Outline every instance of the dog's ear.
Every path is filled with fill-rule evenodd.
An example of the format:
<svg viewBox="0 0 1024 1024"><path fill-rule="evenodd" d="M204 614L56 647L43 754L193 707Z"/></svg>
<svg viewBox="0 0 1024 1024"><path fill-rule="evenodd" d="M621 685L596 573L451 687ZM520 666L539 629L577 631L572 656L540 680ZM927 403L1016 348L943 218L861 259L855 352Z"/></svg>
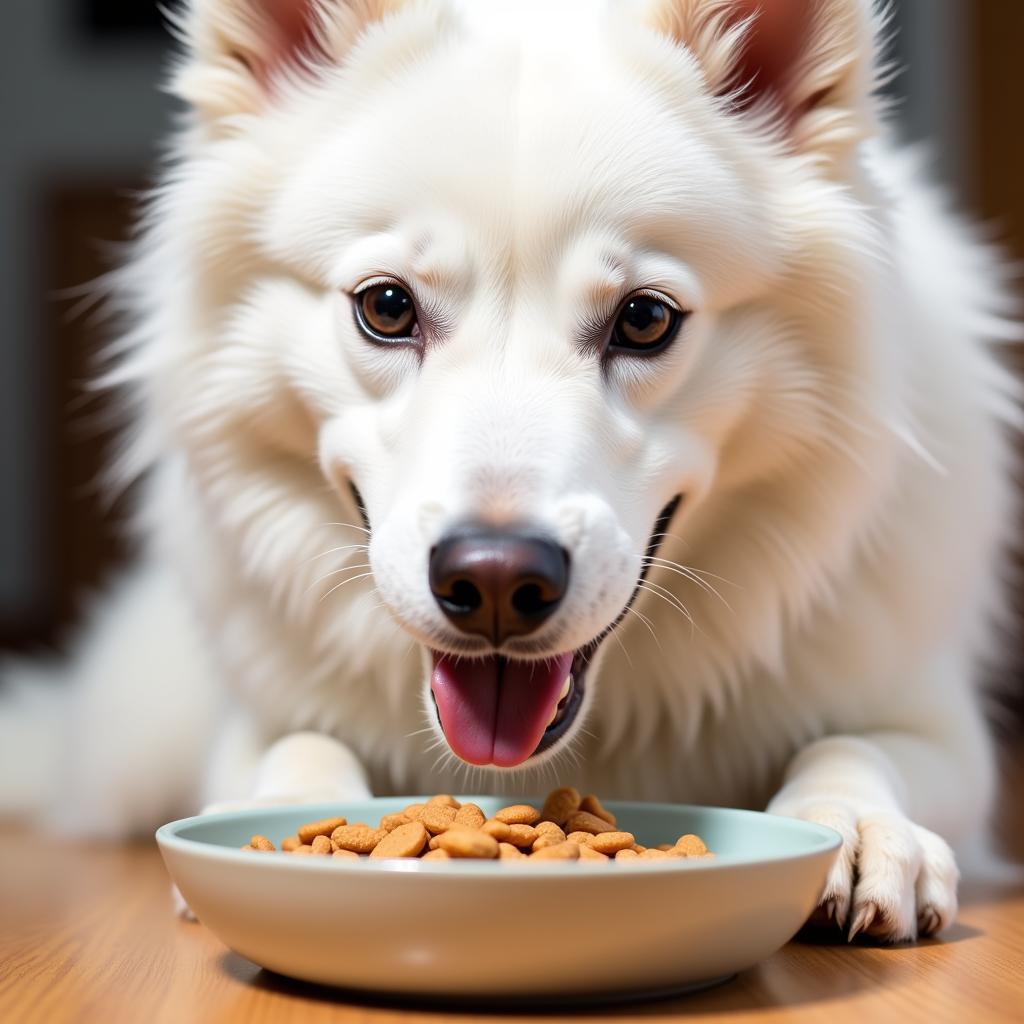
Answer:
<svg viewBox="0 0 1024 1024"><path fill-rule="evenodd" d="M289 73L315 73L316 68L339 63L363 30L402 7L406 0L189 0L182 14L174 16L175 28L185 44L186 55L173 80L173 91L211 122L239 114L258 112L269 101Z"/></svg>
<svg viewBox="0 0 1024 1024"><path fill-rule="evenodd" d="M647 13L654 27L691 51L699 63L712 91L730 97L736 108L777 119L794 148L835 157L873 128L871 97L877 81L877 42L882 20L874 14L871 0L651 0Z"/></svg>

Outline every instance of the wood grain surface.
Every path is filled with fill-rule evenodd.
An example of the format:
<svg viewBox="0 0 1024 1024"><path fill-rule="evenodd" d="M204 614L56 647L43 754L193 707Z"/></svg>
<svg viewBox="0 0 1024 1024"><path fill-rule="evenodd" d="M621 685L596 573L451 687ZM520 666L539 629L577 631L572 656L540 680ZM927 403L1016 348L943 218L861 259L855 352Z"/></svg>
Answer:
<svg viewBox="0 0 1024 1024"><path fill-rule="evenodd" d="M125 1021L194 1022L397 1024L437 1024L444 1021L589 1021L606 1018L628 1020L827 1022L833 1024L897 1021L1024 1022L1024 887L967 885L960 921L940 940L899 948L794 942L757 968L716 989L673 1000L576 1011L513 1010L490 1007L440 1007L397 1003L295 983L263 971L227 950L201 926L177 920L172 912L168 879L154 845L103 846L62 842L27 830L0 829L0 1021L10 1024ZM548 940L572 942L572 927L559 937L556 923L547 922ZM613 927L596 913L592 927Z"/></svg>

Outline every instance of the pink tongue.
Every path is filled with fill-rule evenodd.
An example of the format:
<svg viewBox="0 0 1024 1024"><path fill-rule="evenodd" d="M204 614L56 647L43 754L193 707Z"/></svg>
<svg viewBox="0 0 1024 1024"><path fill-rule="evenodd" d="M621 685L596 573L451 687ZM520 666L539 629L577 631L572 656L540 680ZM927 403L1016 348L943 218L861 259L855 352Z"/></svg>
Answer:
<svg viewBox="0 0 1024 1024"><path fill-rule="evenodd" d="M511 661L494 657L472 660L452 658L435 652L431 686L437 703L441 724L450 745L459 757L472 764L512 767L524 763L537 748L558 704L562 687L570 671L573 656L571 652L540 662Z"/></svg>

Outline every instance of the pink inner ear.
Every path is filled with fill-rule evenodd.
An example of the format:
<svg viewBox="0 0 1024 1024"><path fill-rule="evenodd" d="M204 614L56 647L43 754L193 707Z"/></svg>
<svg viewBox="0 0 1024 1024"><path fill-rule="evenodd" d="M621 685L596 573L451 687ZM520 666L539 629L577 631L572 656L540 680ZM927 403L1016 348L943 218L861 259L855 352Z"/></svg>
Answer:
<svg viewBox="0 0 1024 1024"><path fill-rule="evenodd" d="M736 84L746 87L743 96L744 102L749 104L768 94L778 98L795 115L799 112L791 110L790 96L791 76L810 41L814 3L810 0L733 0L733 20L752 19L745 47L737 68Z"/></svg>
<svg viewBox="0 0 1024 1024"><path fill-rule="evenodd" d="M268 50L267 66L262 69L264 78L269 78L277 68L302 56L317 57L324 56L317 42L314 30L314 0L258 0L272 36Z"/></svg>

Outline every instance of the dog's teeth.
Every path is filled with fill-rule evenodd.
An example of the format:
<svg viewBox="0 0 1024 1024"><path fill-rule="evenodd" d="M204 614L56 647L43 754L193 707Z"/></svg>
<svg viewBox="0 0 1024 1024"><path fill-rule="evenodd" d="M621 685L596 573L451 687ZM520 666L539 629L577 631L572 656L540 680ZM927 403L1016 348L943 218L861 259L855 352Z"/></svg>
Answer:
<svg viewBox="0 0 1024 1024"><path fill-rule="evenodd" d="M563 685L559 698L559 702L564 699L571 691L573 680L571 672L567 677Z"/></svg>

